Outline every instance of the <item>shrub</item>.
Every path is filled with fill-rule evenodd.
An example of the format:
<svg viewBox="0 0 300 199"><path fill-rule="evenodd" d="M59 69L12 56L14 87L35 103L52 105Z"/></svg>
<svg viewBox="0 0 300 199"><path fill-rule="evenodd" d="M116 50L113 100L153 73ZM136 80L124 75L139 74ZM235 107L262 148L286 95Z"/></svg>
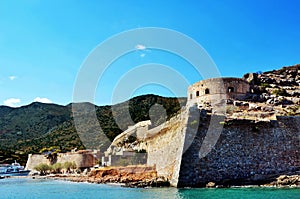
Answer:
<svg viewBox="0 0 300 199"><path fill-rule="evenodd" d="M270 87L270 85L271 84L267 83L264 82L260 84L261 87L266 88Z"/></svg>
<svg viewBox="0 0 300 199"><path fill-rule="evenodd" d="M289 96L289 95L286 91L285 89L275 89L277 90L273 90L272 94L276 95L277 96Z"/></svg>
<svg viewBox="0 0 300 199"><path fill-rule="evenodd" d="M52 167L55 173L61 173L61 168L62 170L63 166L61 163L54 163L56 164L52 165Z"/></svg>
<svg viewBox="0 0 300 199"><path fill-rule="evenodd" d="M189 125L194 126L198 124L198 121L196 120L194 120L189 123L191 124Z"/></svg>

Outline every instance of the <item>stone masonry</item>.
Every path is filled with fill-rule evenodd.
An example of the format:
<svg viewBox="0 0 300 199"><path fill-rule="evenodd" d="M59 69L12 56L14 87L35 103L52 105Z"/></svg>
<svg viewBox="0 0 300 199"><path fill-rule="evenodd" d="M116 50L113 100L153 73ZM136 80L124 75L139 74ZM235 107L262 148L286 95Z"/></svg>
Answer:
<svg viewBox="0 0 300 199"><path fill-rule="evenodd" d="M191 140L185 142L189 147L182 155L177 187L181 187L190 186L194 187L203 186L212 181L218 184L256 184L262 182L267 182L271 176L277 176L290 173L295 174L300 171L300 159L299 155L300 137L300 117L277 117L277 121L255 123L254 121L246 120L232 120L225 124L221 134L216 144L210 152L203 158L199 158L199 152L209 125L209 117L199 122L199 128L195 137Z"/></svg>

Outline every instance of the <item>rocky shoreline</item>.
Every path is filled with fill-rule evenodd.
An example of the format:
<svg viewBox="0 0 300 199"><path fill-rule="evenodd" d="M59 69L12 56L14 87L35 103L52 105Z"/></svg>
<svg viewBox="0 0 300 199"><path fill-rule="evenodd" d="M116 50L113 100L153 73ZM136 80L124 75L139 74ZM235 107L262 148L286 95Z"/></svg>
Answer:
<svg viewBox="0 0 300 199"><path fill-rule="evenodd" d="M107 175L103 177L87 175L71 174L66 175L64 174L51 174L53 175L41 176L31 176L31 178L36 179L47 179L60 180L81 183L111 184L116 185L124 187L135 188L160 187L170 187L170 184L166 178L160 177L144 178L142 179L138 177L131 177L136 174L129 175L126 177L116 178L116 175ZM202 186L200 187L213 188L219 188L242 187L266 187L289 188L300 188L300 175L281 175L274 180L268 183L262 184L249 184L241 185L241 183L233 184L217 184L213 182L206 183L206 186Z"/></svg>
<svg viewBox="0 0 300 199"><path fill-rule="evenodd" d="M170 187L170 183L162 177L155 177L151 179L146 179L133 181L135 180L131 178L123 178L123 180L117 179L111 176L104 178L98 178L92 177L88 175L76 174L50 174L52 175L40 176L9 176L4 178L21 178L42 179L46 179L67 181L71 182L80 183L87 183L106 184L119 186L131 188L137 188L160 187ZM274 180L268 183L262 184L249 184L245 185L235 184L217 184L213 182L210 182L205 185L200 187L205 188L228 188L233 187L237 188L250 187L262 187L285 188L300 188L300 175L281 175Z"/></svg>
<svg viewBox="0 0 300 199"><path fill-rule="evenodd" d="M266 186L284 187L300 187L300 175L281 175L277 178L275 179L277 180L265 185Z"/></svg>
<svg viewBox="0 0 300 199"><path fill-rule="evenodd" d="M168 181L163 178L157 177L159 178L154 178L145 180L133 181L124 182L112 179L107 179L107 180L100 178L99 179L93 178L86 176L69 176L59 175L55 175L53 176L46 176L41 178L46 179L50 179L67 181L81 183L90 183L103 184L107 184L118 185L123 187L136 188L156 187L169 187L170 185ZM37 177L40 178L42 177Z"/></svg>
<svg viewBox="0 0 300 199"><path fill-rule="evenodd" d="M21 176L7 177L10 178L21 178L44 179L60 180L73 182L84 183L108 184L112 184L125 187L135 188L158 187L171 187L169 180L163 177L158 175L155 167L148 166L144 165L132 165L130 166L108 167L103 167L79 174L75 173L61 174L62 173L54 174L50 174L43 176L38 175L28 176ZM279 175L257 176L255 178L239 179L234 180L230 179L224 179L218 182L208 182L204 184L195 187L218 188L243 187L290 187L288 188L295 187L300 188L300 172L295 171L292 173L287 173Z"/></svg>
<svg viewBox="0 0 300 199"><path fill-rule="evenodd" d="M63 180L75 182L82 182L102 184L106 184L111 183L120 185L126 187L137 187L141 188L146 187L169 187L170 183L163 177L157 176L157 173L154 167L140 166L128 166L126 167L107 167L96 169L91 171L87 174L53 174L45 176L35 176L32 178L38 178L59 180Z"/></svg>

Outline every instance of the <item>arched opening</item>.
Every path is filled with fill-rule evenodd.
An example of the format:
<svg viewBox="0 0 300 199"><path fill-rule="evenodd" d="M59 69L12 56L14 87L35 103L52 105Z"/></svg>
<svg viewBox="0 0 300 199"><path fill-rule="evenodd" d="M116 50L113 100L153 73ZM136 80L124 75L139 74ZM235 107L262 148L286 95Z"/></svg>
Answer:
<svg viewBox="0 0 300 199"><path fill-rule="evenodd" d="M228 93L236 92L234 90L234 87L228 87Z"/></svg>
<svg viewBox="0 0 300 199"><path fill-rule="evenodd" d="M210 92L208 88L205 89L205 94L209 94Z"/></svg>
<svg viewBox="0 0 300 199"><path fill-rule="evenodd" d="M196 97L200 96L199 95L199 91L196 91Z"/></svg>
<svg viewBox="0 0 300 199"><path fill-rule="evenodd" d="M190 99L192 99L192 94L190 94Z"/></svg>

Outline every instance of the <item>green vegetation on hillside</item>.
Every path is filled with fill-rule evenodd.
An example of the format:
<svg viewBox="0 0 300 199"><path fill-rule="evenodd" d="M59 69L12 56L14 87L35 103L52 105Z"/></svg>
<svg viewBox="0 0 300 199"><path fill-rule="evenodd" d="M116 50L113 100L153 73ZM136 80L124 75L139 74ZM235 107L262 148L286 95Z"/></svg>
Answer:
<svg viewBox="0 0 300 199"><path fill-rule="evenodd" d="M81 136L87 136L89 138L89 145L96 149L101 149L103 152L110 144L107 140L102 138L105 134L111 141L125 129L130 125L131 120L135 123L150 119L149 112L150 108L157 103L165 108L167 120L174 115L180 110L180 104L185 106L186 98L167 98L154 95L145 95L133 98L126 102L111 106L95 106L97 116L99 123L84 123L85 129L89 129L88 135L79 135L75 127L71 109L73 105L63 106L52 104L33 103L29 105L18 108L13 108L0 106L0 163L10 163L16 160L25 165L29 153L39 153L41 149L56 146L62 152L70 151L75 148L80 149L85 149L86 147L82 142ZM160 117L151 118L154 125L159 124L165 120L164 115L159 112L156 113L157 110L150 110ZM131 118L125 117L128 110ZM83 112L80 117L85 118L85 113ZM99 124L104 134L100 133ZM118 117L118 122L115 121L114 117Z"/></svg>

